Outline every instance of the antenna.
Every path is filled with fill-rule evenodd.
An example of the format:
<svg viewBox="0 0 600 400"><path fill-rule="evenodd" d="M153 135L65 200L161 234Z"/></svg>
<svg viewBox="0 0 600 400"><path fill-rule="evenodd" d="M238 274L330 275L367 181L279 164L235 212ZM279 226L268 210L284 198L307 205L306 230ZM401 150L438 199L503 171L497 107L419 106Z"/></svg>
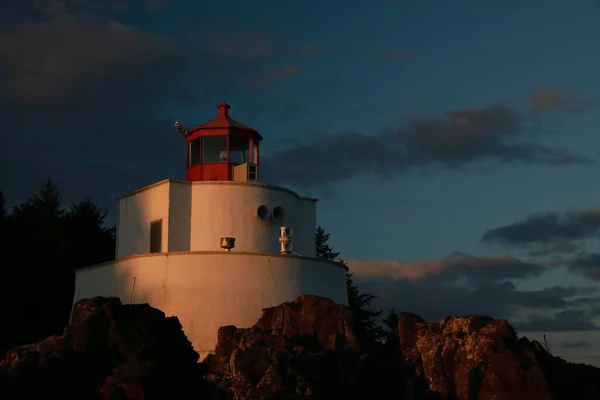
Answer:
<svg viewBox="0 0 600 400"><path fill-rule="evenodd" d="M186 137L189 135L189 130L184 128L179 122L180 121L176 121L175 120L174 125L178 132L182 134L185 138Z"/></svg>

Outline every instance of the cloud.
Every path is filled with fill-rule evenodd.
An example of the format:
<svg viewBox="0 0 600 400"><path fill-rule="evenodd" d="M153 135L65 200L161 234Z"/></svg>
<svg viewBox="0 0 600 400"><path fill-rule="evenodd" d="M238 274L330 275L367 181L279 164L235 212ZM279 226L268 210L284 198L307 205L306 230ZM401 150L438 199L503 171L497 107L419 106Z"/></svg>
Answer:
<svg viewBox="0 0 600 400"><path fill-rule="evenodd" d="M562 343L559 347L566 348L585 348L592 347L589 341L585 340L581 340L583 341L570 342L566 342Z"/></svg>
<svg viewBox="0 0 600 400"><path fill-rule="evenodd" d="M488 315L494 318L506 318L521 331L571 331L600 329L593 324L592 320L598 313L592 313L592 308L586 308L587 312L580 311L583 306L572 299L590 292L593 288L583 287L551 287L538 290L519 291L511 281L500 281L482 280L475 285L471 282L469 286L448 282L439 282L435 280L413 281L406 279L395 280L381 279L357 279L355 281L362 293L371 293L378 297L371 302L374 309L405 311L415 312L428 321L435 321L450 315ZM550 316L536 315L536 310L543 310Z"/></svg>
<svg viewBox="0 0 600 400"><path fill-rule="evenodd" d="M503 163L531 163L547 165L560 165L590 163L591 159L564 149L554 148L527 140L526 117L507 106L498 105L486 107L474 107L452 111L442 115L428 116L408 115L405 125L393 132L359 133L342 133L327 135L298 146L278 151L262 158L263 164L267 166L266 170L278 172L267 177L272 181L290 184L300 187L317 187L347 179L362 174L388 174L416 168L437 167L458 168L479 162L492 161Z"/></svg>
<svg viewBox="0 0 600 400"><path fill-rule="evenodd" d="M302 72L302 68L298 66L294 65L286 65L279 68L269 70L266 72L256 77L249 79L246 83L249 88L256 90L260 90L272 85L277 82L291 77L296 76Z"/></svg>
<svg viewBox="0 0 600 400"><path fill-rule="evenodd" d="M589 310L567 309L553 314L552 316L533 315L529 321L517 321L513 323L517 330L531 332L554 332L577 331L593 331L600 330L600 327L591 320L599 314L592 314Z"/></svg>
<svg viewBox="0 0 600 400"><path fill-rule="evenodd" d="M173 121L203 108L212 109L223 99L248 95L243 83L268 69L269 63L261 56L216 52L209 44L212 37L223 37L222 32L203 32L202 36L174 36L154 33L121 21L116 11L145 10L149 2L110 2L70 0L66 2L38 2L33 9L25 2L0 10L0 18L9 20L0 29L0 120L3 128L0 132L0 170L2 174L2 188L12 202L19 201L50 177L66 190L65 199L76 199L88 195L112 209L117 195L167 177L181 178L183 172L178 158L184 141L172 128ZM283 99L274 105L263 104L260 112L273 118L290 113L291 106ZM276 51L306 53L316 49L279 42ZM245 36L239 32L235 37L240 40ZM86 185L73 184L85 179Z"/></svg>
<svg viewBox="0 0 600 400"><path fill-rule="evenodd" d="M515 248L527 250L533 255L544 255L553 253L564 254L574 253L580 249L583 244L581 241L591 238L597 237L600 231L600 207L581 210L569 210L562 213L554 212L549 212L532 215L523 221L488 230L482 236L482 240L488 243L498 244L510 248Z"/></svg>
<svg viewBox="0 0 600 400"><path fill-rule="evenodd" d="M357 279L366 279L381 278L396 280L406 279L410 281L432 280L441 281L453 281L462 276L470 280L480 280L484 279L493 281L507 279L525 278L540 275L547 269L539 266L521 261L511 256L477 257L459 253L455 253L443 258L416 262L407 262L387 260L347 260L348 264Z"/></svg>
<svg viewBox="0 0 600 400"><path fill-rule="evenodd" d="M507 318L523 331L554 330L584 330L599 329L590 320L600 314L600 308L594 307L598 286L557 286L534 290L517 290L513 280L538 278L547 269L509 256L479 257L458 253L440 259L410 262L375 260L349 260L348 264L356 283L363 292L376 295L372 305L377 309L416 312L427 320L434 321L448 315L489 315L495 318Z"/></svg>
<svg viewBox="0 0 600 400"><path fill-rule="evenodd" d="M107 79L110 74L116 71L131 73L147 68L161 66L173 53L173 43L172 38L151 34L115 21L101 24L89 24L75 17L65 16L53 21L41 23L31 22L18 27L0 32L0 58L5 64L7 71L4 83L12 96L22 99L56 99L65 95L83 81L97 79Z"/></svg>
<svg viewBox="0 0 600 400"><path fill-rule="evenodd" d="M593 279L600 281L600 253L580 253L573 257L568 264L571 269L575 272L580 273Z"/></svg>

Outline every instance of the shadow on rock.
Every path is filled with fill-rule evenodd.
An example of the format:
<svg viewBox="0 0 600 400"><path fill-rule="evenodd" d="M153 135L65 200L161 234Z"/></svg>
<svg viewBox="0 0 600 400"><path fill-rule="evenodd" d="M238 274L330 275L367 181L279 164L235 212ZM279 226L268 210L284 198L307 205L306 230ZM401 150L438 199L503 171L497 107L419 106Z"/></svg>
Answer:
<svg viewBox="0 0 600 400"><path fill-rule="evenodd" d="M65 328L63 335L50 337L39 343L19 347L9 351L0 363L0 399L26 399L35 398L136 400L163 399L297 399L468 400L600 400L600 369L580 364L571 364L544 351L539 343L519 338L508 322L483 316L447 317L436 323L428 323L415 314L399 314L397 335L391 335L367 354L363 352L354 332L353 314L349 308L318 296L303 296L293 301L263 310L262 316L253 327L242 329L231 326L220 327L215 353L200 363L177 318L165 318L164 313L147 305L123 305L116 298L97 298L80 301L75 307L72 323Z"/></svg>
<svg viewBox="0 0 600 400"><path fill-rule="evenodd" d="M65 328L63 335L50 337L39 343L19 347L9 351L0 363L0 398L7 399L45 398L49 397L65 399L157 399L180 398L219 398L218 390L199 378L198 356L184 334L177 317L166 318L163 312L146 305L124 305L116 298L95 298L78 302L75 307L71 324Z"/></svg>

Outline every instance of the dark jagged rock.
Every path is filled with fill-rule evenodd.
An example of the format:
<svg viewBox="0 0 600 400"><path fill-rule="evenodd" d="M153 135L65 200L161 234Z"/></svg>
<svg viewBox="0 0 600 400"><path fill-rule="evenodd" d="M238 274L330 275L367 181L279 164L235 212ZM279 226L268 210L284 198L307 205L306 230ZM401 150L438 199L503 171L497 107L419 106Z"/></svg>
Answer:
<svg viewBox="0 0 600 400"><path fill-rule="evenodd" d="M52 398L71 399L151 399L186 398L189 394L212 390L198 378L197 354L186 337L177 318L166 318L163 312L146 305L124 305L116 298L95 298L78 302L74 309L72 321L65 329L63 335L50 337L39 343L19 347L9 351L0 363L0 399Z"/></svg>
<svg viewBox="0 0 600 400"><path fill-rule="evenodd" d="M352 312L346 307L317 296L302 296L294 301L263 310L263 315L252 328L241 329L232 326L220 327L215 355L204 361L210 368L204 378L227 390L231 399L332 399L336 398L379 399L403 399L405 391L409 390L410 399L437 399L422 386L413 385L412 394L406 383L407 368L399 354L383 349L379 354L361 355L360 347L353 330Z"/></svg>
<svg viewBox="0 0 600 400"><path fill-rule="evenodd" d="M399 342L401 351L411 365L415 375L423 377L431 390L452 399L465 400L492 399L499 400L600 399L600 369L585 365L568 363L547 353L538 342L531 342L525 338L519 339L513 328L504 320L495 320L487 316L447 317L436 323L427 323L415 314L403 313L398 316Z"/></svg>
<svg viewBox="0 0 600 400"><path fill-rule="evenodd" d="M371 354L363 354L354 333L352 315L348 308L321 297L303 296L293 301L263 310L263 315L253 327L241 329L228 325L219 329L216 353L198 365L198 356L185 336L177 318L166 318L162 312L147 305L123 305L116 298L97 298L79 301L74 309L73 322L65 328L63 335L50 337L39 343L19 347L9 351L0 363L0 399L58 398L65 399L248 399L289 399L482 400L600 400L600 369L585 365L568 363L545 352L540 344L517 336L514 330L506 321L480 316L445 318L436 323L427 323L417 315L405 313L398 316L398 335L377 346Z"/></svg>

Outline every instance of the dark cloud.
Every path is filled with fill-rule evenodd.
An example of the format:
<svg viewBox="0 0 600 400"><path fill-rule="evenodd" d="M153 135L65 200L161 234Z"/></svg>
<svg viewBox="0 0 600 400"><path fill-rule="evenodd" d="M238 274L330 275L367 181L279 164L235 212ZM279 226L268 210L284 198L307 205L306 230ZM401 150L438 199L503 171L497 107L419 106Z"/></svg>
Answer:
<svg viewBox="0 0 600 400"><path fill-rule="evenodd" d="M0 121L0 171L4 189L19 196L49 177L66 182L76 178L87 183L69 189L76 193L112 197L133 186L167 176L181 176L180 142L173 138L172 121L201 108L209 109L222 100L250 99L257 102L247 107L257 109L261 100L256 93L248 93L246 84L262 87L298 73L297 57L320 53L324 50L320 45L285 43L268 35L233 30L228 26L220 29L203 28L200 34L170 35L150 32L119 18L117 12L136 10L149 11L169 4L150 0L126 1L66 0L62 1L24 1L0 10L3 26L0 30ZM570 152L527 141L523 133L523 116L506 105L459 110L438 116L408 116L406 125L394 133L352 133L335 134L262 155L266 180L303 186L322 185L364 173L386 174L404 170L434 166L459 167L481 161L528 162L556 165L589 162L587 158ZM290 110L309 107L283 101L267 105L256 111L274 118L280 115L289 119ZM325 94L332 88L330 83L320 88ZM294 56L292 61L276 58Z"/></svg>
<svg viewBox="0 0 600 400"><path fill-rule="evenodd" d="M379 279L357 279L356 283L362 291L378 296L371 304L378 309L416 312L428 321L435 321L450 315L488 315L492 317L508 319L520 331L560 331L595 330L600 328L592 323L592 318L600 314L578 310L579 305L573 302L571 298L589 290L589 288L567 287L546 288L541 290L519 291L510 281L498 282L488 281L469 287L455 283L443 283L432 281L413 281L406 279L395 280ZM519 316L524 311L545 310L552 316L546 317L537 315Z"/></svg>
<svg viewBox="0 0 600 400"><path fill-rule="evenodd" d="M592 347L589 341L585 340L581 340L583 341L570 342L566 342L561 344L559 347L566 348L585 348Z"/></svg>
<svg viewBox="0 0 600 400"><path fill-rule="evenodd" d="M220 101L246 95L238 89L248 80L271 70L270 59L286 53L304 54L316 49L282 43L271 52L269 61L256 54L215 51L209 39L222 36L216 31L178 37L154 33L126 23L113 12L135 8L146 10L161 5L150 1L127 2L113 1L70 0L62 2L55 1L19 2L9 8L1 8L0 47L0 111L0 173L2 188L11 202L19 201L48 178L56 180L67 192L64 197L71 200L89 194L104 206L112 208L116 196L165 177L181 177L183 171L180 158L183 140L173 129L173 121L200 108L213 109ZM264 104L259 111L272 117L289 114L289 106L284 99L274 105ZM228 34L232 43L245 37L240 32Z"/></svg>
<svg viewBox="0 0 600 400"><path fill-rule="evenodd" d="M527 321L519 321L514 323L515 327L520 331L537 332L554 332L577 331L600 331L600 327L591 320L599 314L594 315L588 310L569 309L558 312L551 316L534 315Z"/></svg>
<svg viewBox="0 0 600 400"><path fill-rule="evenodd" d="M574 253L582 247L582 240L597 237L600 230L600 209L586 209L584 210L570 210L563 213L550 212L533 215L523 221L488 230L482 235L482 239L488 243L499 244L507 247L524 249L535 255L545 255L553 253L563 254Z"/></svg>
<svg viewBox="0 0 600 400"><path fill-rule="evenodd" d="M436 116L407 116L407 123L395 132L355 133L342 133L329 135L292 148L282 150L261 159L270 171L277 172L269 177L271 181L285 182L300 187L314 187L324 185L367 173L386 174L407 170L418 167L442 167L456 168L484 161L533 163L549 165L559 165L589 163L591 159L567 150L554 148L526 140L526 122L523 116L509 106L496 106L467 108Z"/></svg>
<svg viewBox="0 0 600 400"><path fill-rule="evenodd" d="M372 260L349 260L348 264L361 290L378 296L372 304L377 308L416 312L427 320L434 321L448 315L466 315L479 314L508 319L522 330L583 330L600 329L591 322L592 317L600 315L600 309L594 306L597 302L598 286L557 286L534 290L517 290L512 280L536 278L547 269L509 256L485 257L476 257L463 254L455 254L441 259L411 262Z"/></svg>
<svg viewBox="0 0 600 400"><path fill-rule="evenodd" d="M594 279L600 281L600 253L580 253L575 256L568 264L571 269L575 272L577 272Z"/></svg>

